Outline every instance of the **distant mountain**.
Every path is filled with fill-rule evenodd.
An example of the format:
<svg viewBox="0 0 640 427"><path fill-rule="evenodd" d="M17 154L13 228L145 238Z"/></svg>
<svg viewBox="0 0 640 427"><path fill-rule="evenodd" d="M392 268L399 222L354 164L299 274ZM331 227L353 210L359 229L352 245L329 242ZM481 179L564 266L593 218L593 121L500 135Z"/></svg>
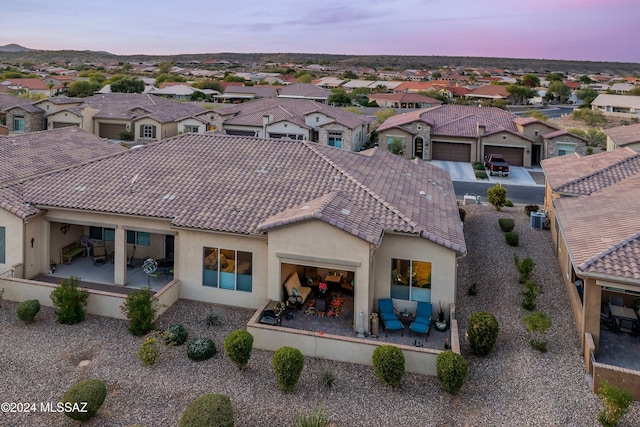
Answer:
<svg viewBox="0 0 640 427"><path fill-rule="evenodd" d="M21 46L17 44L9 44L4 46L0 46L0 52L26 52L34 50Z"/></svg>

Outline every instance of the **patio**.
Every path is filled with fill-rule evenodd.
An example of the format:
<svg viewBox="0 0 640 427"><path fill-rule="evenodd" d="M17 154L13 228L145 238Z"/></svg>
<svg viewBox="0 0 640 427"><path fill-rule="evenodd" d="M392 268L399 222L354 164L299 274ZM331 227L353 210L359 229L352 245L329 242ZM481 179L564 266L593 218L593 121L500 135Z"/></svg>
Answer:
<svg viewBox="0 0 640 427"><path fill-rule="evenodd" d="M640 336L634 336L630 334L622 332L615 333L602 326L600 332L599 348L597 361L604 364L615 366L636 371L640 371L640 358L637 357L640 353Z"/></svg>

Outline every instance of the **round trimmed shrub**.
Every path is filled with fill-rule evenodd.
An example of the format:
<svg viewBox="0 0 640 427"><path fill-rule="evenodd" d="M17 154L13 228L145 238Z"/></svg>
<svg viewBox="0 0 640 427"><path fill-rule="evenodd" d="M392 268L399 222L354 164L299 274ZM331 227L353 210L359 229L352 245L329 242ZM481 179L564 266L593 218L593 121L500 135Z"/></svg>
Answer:
<svg viewBox="0 0 640 427"><path fill-rule="evenodd" d="M197 338L189 342L187 349L187 354L190 359L197 361L205 360L211 357L216 354L217 350L215 344L211 339L205 338Z"/></svg>
<svg viewBox="0 0 640 427"><path fill-rule="evenodd" d="M304 363L304 358L299 349L284 346L277 350L274 354L272 361L272 363L277 382L280 389L286 392L292 392L294 389L298 381L302 371Z"/></svg>
<svg viewBox="0 0 640 427"><path fill-rule="evenodd" d="M220 394L205 394L197 398L187 407L180 420L179 427L234 427L234 417L232 404L228 396Z"/></svg>
<svg viewBox="0 0 640 427"><path fill-rule="evenodd" d="M171 324L167 329L165 335L165 345L181 345L185 343L187 339L188 335L187 329L183 326L179 324Z"/></svg>
<svg viewBox="0 0 640 427"><path fill-rule="evenodd" d="M39 312L41 307L39 300L35 299L31 300L27 300L20 303L17 307L16 312L19 319L28 324L34 322L36 316Z"/></svg>
<svg viewBox="0 0 640 427"><path fill-rule="evenodd" d="M107 392L105 384L101 381L97 379L88 379L77 383L69 388L62 398L61 402L65 403L65 408L69 403L73 410L65 413L68 417L78 421L85 421L96 415L99 409L105 400ZM84 409L87 412L79 412ZM86 407L83 406L86 401Z"/></svg>
<svg viewBox="0 0 640 427"><path fill-rule="evenodd" d="M500 227L503 232L508 232L512 231L515 225L515 221L513 219L509 218L499 218L498 221Z"/></svg>
<svg viewBox="0 0 640 427"><path fill-rule="evenodd" d="M253 346L253 335L244 329L240 329L234 331L228 335L224 341L224 348L228 358L238 366L240 370L244 370L246 367L250 358Z"/></svg>
<svg viewBox="0 0 640 427"><path fill-rule="evenodd" d="M513 246L518 246L519 242L519 237L517 233L512 231L505 233L505 238L508 245Z"/></svg>
<svg viewBox="0 0 640 427"><path fill-rule="evenodd" d="M446 350L438 355L437 360L437 376L442 388L447 392L453 394L457 393L464 383L466 377L468 372L468 366L466 361L463 356L450 350Z"/></svg>
<svg viewBox="0 0 640 427"><path fill-rule="evenodd" d="M467 333L471 351L478 356L485 356L491 352L496 342L499 330L498 322L493 314L486 312L475 312L470 315L467 326Z"/></svg>
<svg viewBox="0 0 640 427"><path fill-rule="evenodd" d="M397 347L389 345L381 345L374 350L372 360L375 375L386 385L395 386L400 382L405 372L405 359L401 350Z"/></svg>

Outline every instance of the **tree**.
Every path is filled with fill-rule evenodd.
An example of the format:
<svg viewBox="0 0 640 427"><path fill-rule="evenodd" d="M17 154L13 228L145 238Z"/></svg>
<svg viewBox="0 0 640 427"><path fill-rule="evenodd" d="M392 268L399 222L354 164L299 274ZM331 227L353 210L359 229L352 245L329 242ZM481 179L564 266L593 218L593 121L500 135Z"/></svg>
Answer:
<svg viewBox="0 0 640 427"><path fill-rule="evenodd" d="M245 78L231 74L227 74L224 78L224 81L227 82L239 82L243 83L245 82Z"/></svg>
<svg viewBox="0 0 640 427"><path fill-rule="evenodd" d="M145 85L143 81L136 78L124 77L111 84L111 92L130 93L141 93L144 91Z"/></svg>
<svg viewBox="0 0 640 427"><path fill-rule="evenodd" d="M351 99L349 95L342 89L334 89L328 99L328 103L331 105L340 106L344 106L351 105Z"/></svg>
<svg viewBox="0 0 640 427"><path fill-rule="evenodd" d="M586 125L592 126L603 125L607 123L606 117L599 111L595 111L587 109L578 109L573 111L572 116L575 119L584 121Z"/></svg>
<svg viewBox="0 0 640 427"><path fill-rule="evenodd" d="M173 62L164 62L159 65L159 74L169 74L173 66Z"/></svg>
<svg viewBox="0 0 640 427"><path fill-rule="evenodd" d="M546 352L546 334L552 324L551 318L545 313L538 311L529 313L525 316L524 320L527 330L532 336L530 344L533 348L542 352Z"/></svg>
<svg viewBox="0 0 640 427"><path fill-rule="evenodd" d="M128 62L127 62L123 64L121 68L123 69L121 70L127 72L129 71L133 68L131 64Z"/></svg>
<svg viewBox="0 0 640 427"><path fill-rule="evenodd" d="M450 101L449 97L444 93L436 89L432 88L427 91L421 91L417 93L439 100L443 102L443 104L448 104Z"/></svg>
<svg viewBox="0 0 640 427"><path fill-rule="evenodd" d="M403 155L404 153L404 143L403 139L398 137L394 137L391 141L388 146L388 150L393 154L399 155Z"/></svg>
<svg viewBox="0 0 640 427"><path fill-rule="evenodd" d="M367 87L360 87L352 90L351 95L355 101L359 104L363 106L368 106L369 104L369 100L368 96L371 92L371 89Z"/></svg>
<svg viewBox="0 0 640 427"><path fill-rule="evenodd" d="M356 79L359 77L352 71L348 70L344 72L342 76L343 79Z"/></svg>
<svg viewBox="0 0 640 427"><path fill-rule="evenodd" d="M584 84L588 84L593 83L593 81L588 75L584 75L580 77L579 82Z"/></svg>
<svg viewBox="0 0 640 427"><path fill-rule="evenodd" d="M547 81L552 82L562 82L564 78L564 75L561 73L548 73L545 78L546 78Z"/></svg>
<svg viewBox="0 0 640 427"><path fill-rule="evenodd" d="M84 80L77 80L72 83L69 89L69 96L74 97L86 97L94 95L99 88L99 84L97 83Z"/></svg>
<svg viewBox="0 0 640 427"><path fill-rule="evenodd" d="M379 124L381 124L385 121L390 117L396 114L394 110L389 108L388 109L384 109L376 111L374 114Z"/></svg>
<svg viewBox="0 0 640 427"><path fill-rule="evenodd" d="M500 211L503 206L505 206L506 200L506 196L507 192L506 188L500 185L501 184L497 184L487 190L487 195L489 203L492 204L497 211Z"/></svg>
<svg viewBox="0 0 640 427"><path fill-rule="evenodd" d="M565 84L561 81L554 81L548 88L545 97L548 100L554 99L558 100L561 104L565 104L568 100L571 94L571 89Z"/></svg>
<svg viewBox="0 0 640 427"><path fill-rule="evenodd" d="M569 132L579 136L587 140L587 145L591 147L599 147L605 150L606 146L606 141L607 137L605 132L597 129L593 127L589 127L586 131L582 129L575 128L569 129Z"/></svg>
<svg viewBox="0 0 640 427"><path fill-rule="evenodd" d="M431 78L434 80L440 79L442 75L440 71L436 71L432 73L431 74Z"/></svg>
<svg viewBox="0 0 640 427"><path fill-rule="evenodd" d="M536 91L527 86L523 86L514 84L510 84L505 87L505 90L513 97L515 105L520 105L528 103L528 99L532 98L536 95Z"/></svg>
<svg viewBox="0 0 640 427"><path fill-rule="evenodd" d="M169 82L185 82L186 80L185 78L176 74L168 74L164 73L159 75L156 79L155 86L159 88L161 84L166 81Z"/></svg>
<svg viewBox="0 0 640 427"><path fill-rule="evenodd" d="M532 111L528 113L527 112L527 116L538 120L543 122L547 120L548 118L545 114L539 111Z"/></svg>
<svg viewBox="0 0 640 427"><path fill-rule="evenodd" d="M196 81L192 85L192 87L200 89L210 89L215 90L221 93L224 92L223 86L222 85L220 81L215 79L204 79Z"/></svg>
<svg viewBox="0 0 640 427"><path fill-rule="evenodd" d="M538 76L534 74L528 73L522 77L522 85L531 88L539 87L540 85L540 80Z"/></svg>
<svg viewBox="0 0 640 427"><path fill-rule="evenodd" d="M299 83L311 83L313 80L313 75L309 73L303 73L296 77L296 78Z"/></svg>
<svg viewBox="0 0 640 427"><path fill-rule="evenodd" d="M590 109L592 101L598 96L598 92L595 90L591 88L584 88L576 91L576 95L578 99L582 100L584 103L584 107Z"/></svg>

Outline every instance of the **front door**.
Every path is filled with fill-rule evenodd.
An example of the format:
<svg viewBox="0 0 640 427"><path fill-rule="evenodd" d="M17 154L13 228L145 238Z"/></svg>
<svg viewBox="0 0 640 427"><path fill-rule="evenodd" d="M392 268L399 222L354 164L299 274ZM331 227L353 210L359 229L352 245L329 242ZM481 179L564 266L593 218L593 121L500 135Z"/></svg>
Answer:
<svg viewBox="0 0 640 427"><path fill-rule="evenodd" d="M422 137L416 137L414 141L414 156L419 159L423 159L423 147L424 141Z"/></svg>
<svg viewBox="0 0 640 427"><path fill-rule="evenodd" d="M173 235L165 235L165 258L168 259L173 259L174 257L174 241L175 239Z"/></svg>

